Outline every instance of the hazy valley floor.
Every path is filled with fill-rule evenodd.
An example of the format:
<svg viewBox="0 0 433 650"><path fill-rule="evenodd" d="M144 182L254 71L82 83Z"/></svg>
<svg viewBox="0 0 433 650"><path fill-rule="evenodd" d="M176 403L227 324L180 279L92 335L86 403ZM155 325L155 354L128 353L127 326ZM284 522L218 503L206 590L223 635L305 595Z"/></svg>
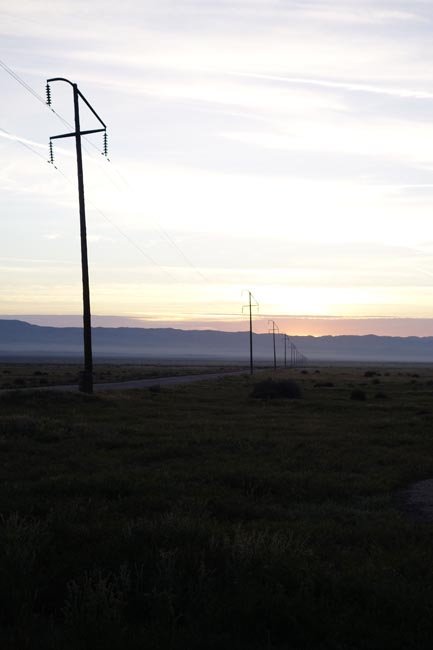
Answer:
<svg viewBox="0 0 433 650"><path fill-rule="evenodd" d="M239 366L219 364L210 365L184 364L138 363L95 363L94 368L94 384L114 384L134 381L151 380L155 385L160 379L220 373L239 372ZM44 388L48 386L65 386L78 385L79 374L82 369L82 363L53 362L45 363L40 361L36 363L20 362L0 362L0 390L6 390L26 388Z"/></svg>
<svg viewBox="0 0 433 650"><path fill-rule="evenodd" d="M227 649L430 649L433 632L432 600L433 568L432 523L412 519L401 505L402 491L415 480L433 478L433 369L374 368L278 371L277 377L293 377L303 389L303 399L253 399L251 386L265 375L234 377L153 391L145 390L89 396L48 392L12 392L0 396L0 644L9 649Z"/></svg>

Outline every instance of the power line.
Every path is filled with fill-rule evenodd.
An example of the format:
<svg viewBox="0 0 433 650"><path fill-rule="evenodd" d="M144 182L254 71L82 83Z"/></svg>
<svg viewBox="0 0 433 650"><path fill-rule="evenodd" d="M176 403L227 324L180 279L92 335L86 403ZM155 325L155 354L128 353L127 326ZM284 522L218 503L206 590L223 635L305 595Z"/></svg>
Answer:
<svg viewBox="0 0 433 650"><path fill-rule="evenodd" d="M89 201L94 209L105 219L132 245L150 262L161 269L172 280L176 281L176 278L160 265L123 231L101 210L91 201ZM35 98L45 106L47 106L46 100L39 94L5 63L0 59L0 67L2 68ZM1 128L1 130L13 139L45 161L48 162L42 154L21 139L13 136L5 129ZM64 125L73 128L73 125L64 118L50 106L47 107L62 121ZM184 255L182 251L164 230L164 235L181 254ZM53 163L54 168L70 183L73 184L71 180ZM52 155L52 149L50 146L51 162L53 162ZM95 145L86 139L90 144L96 148ZM187 260L186 256L183 257Z"/></svg>
<svg viewBox="0 0 433 650"><path fill-rule="evenodd" d="M145 252L143 248L128 235L98 207L90 200L88 200L94 210L96 211L114 228L151 263L167 275L170 280L177 282L177 278L176 278L153 258L152 256ZM17 136L15 136L5 129L0 126L0 130L10 137L11 141L17 142L46 162L49 162L40 152ZM76 187L73 182L57 165L53 165L54 168L71 186Z"/></svg>
<svg viewBox="0 0 433 650"><path fill-rule="evenodd" d="M201 277L204 282L209 282L205 275L194 265L184 252L167 232L161 227L159 227L160 232L162 233L171 244L178 252L190 267Z"/></svg>
<svg viewBox="0 0 433 650"><path fill-rule="evenodd" d="M40 95L30 86L16 73L5 63L0 59L0 67L4 69L4 71L17 81L18 83L34 96L34 98L41 102L41 103L45 105L45 99Z"/></svg>
<svg viewBox="0 0 433 650"><path fill-rule="evenodd" d="M170 280L177 282L177 280L166 268L161 265L136 242L126 233L104 212L90 199L87 199L93 210L99 214L135 248L139 251L141 255L167 275ZM74 186L73 181L60 170L56 166L56 170L60 172L70 185Z"/></svg>
<svg viewBox="0 0 433 650"><path fill-rule="evenodd" d="M64 125L74 129L73 125L54 109L46 99L36 91L9 66L5 62L0 59L0 67L16 81L36 99L50 110ZM204 282L209 283L208 279L194 264L169 234L162 227L155 223L156 231L159 231L179 254L183 259L197 274ZM107 155L105 156L107 161L111 163L111 167L123 182L129 189L133 189L130 183L116 167L111 162ZM84 140L99 153L101 153L98 147L90 140L83 136ZM101 166L103 173L109 177L112 182L113 180L107 173L105 169ZM47 99L50 98L49 92L47 92ZM125 188L120 188L120 191L125 191ZM91 156L92 160L96 160L95 158ZM89 155L88 149L84 146Z"/></svg>
<svg viewBox="0 0 433 650"><path fill-rule="evenodd" d="M95 211L96 211L109 223L133 246L150 262L157 267L167 275L170 280L177 282L177 278L176 278L164 267L157 262L152 256L145 252L143 248L132 239L99 208L89 199L89 202Z"/></svg>
<svg viewBox="0 0 433 650"><path fill-rule="evenodd" d="M16 81L37 100L47 108L62 122L64 126L67 126L72 129L74 128L72 123L65 118L47 103L46 99L33 88L9 66L5 62L0 59L0 67ZM95 149L99 153L101 153L99 148L92 141L85 137L84 138L86 143ZM109 163L111 161L107 158L106 158ZM96 160L96 157L91 159Z"/></svg>

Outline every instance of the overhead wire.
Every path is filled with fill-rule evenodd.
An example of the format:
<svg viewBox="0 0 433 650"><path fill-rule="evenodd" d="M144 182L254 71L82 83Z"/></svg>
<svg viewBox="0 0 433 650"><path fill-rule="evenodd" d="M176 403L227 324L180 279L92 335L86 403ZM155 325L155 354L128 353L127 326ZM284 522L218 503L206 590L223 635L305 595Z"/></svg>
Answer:
<svg viewBox="0 0 433 650"><path fill-rule="evenodd" d="M64 126L67 126L72 129L74 128L72 124L52 107L47 105L46 99L33 88L9 66L5 62L0 59L0 67L16 81L26 90L37 100L41 103L49 110L62 122ZM84 136L82 137L89 145L93 147L99 152L98 147L94 143Z"/></svg>
<svg viewBox="0 0 433 650"><path fill-rule="evenodd" d="M39 94L16 73L4 62L0 59L0 67L19 83L23 87L34 96L34 98L41 102L41 103L45 105L45 99Z"/></svg>
<svg viewBox="0 0 433 650"><path fill-rule="evenodd" d="M88 200L94 210L96 211L133 246L150 262L162 271L173 281L178 281L166 268L161 265L149 254L126 233L96 205L89 199ZM37 156L50 164L42 154L22 139L12 134L1 126L0 131L1 131L9 136L11 140L20 144ZM73 186L75 185L71 179L57 166L53 165L54 169L70 184Z"/></svg>
<svg viewBox="0 0 433 650"><path fill-rule="evenodd" d="M16 81L36 99L52 112L66 126L73 130L74 126L52 107L47 105L45 98L36 91L9 66L5 62L0 59L0 67ZM169 233L154 221L154 227L169 243L178 253L187 264L204 282L209 283L208 279L202 272L190 259ZM112 163L110 166L128 188L133 189L130 183L116 167ZM100 153L98 147L89 139L83 136L83 139L91 146ZM101 168L107 176L106 170L102 166ZM84 147L87 152L90 156L87 147ZM110 158L105 158L110 164ZM120 188L120 191L125 191L125 188ZM125 233L121 233L126 237L128 237ZM118 227L113 223L114 228ZM114 181L111 177L109 181ZM136 248L138 245L134 243Z"/></svg>
<svg viewBox="0 0 433 650"><path fill-rule="evenodd" d="M204 282L209 283L209 280L202 272L190 259L182 249L168 232L153 219L152 219L155 230L165 238L173 248L174 248L187 264L191 268L196 272L196 273ZM117 173L124 183L126 187L134 191L134 189L128 179L124 177L124 176L114 165L113 168ZM123 187L121 191L125 191Z"/></svg>
<svg viewBox="0 0 433 650"><path fill-rule="evenodd" d="M164 267L157 262L152 256L145 252L143 248L138 244L114 222L98 207L90 200L88 201L92 206L95 211L96 211L114 228L133 246L149 261L163 271L168 278L177 283L177 278Z"/></svg>
<svg viewBox="0 0 433 650"><path fill-rule="evenodd" d="M132 245L144 257L150 262L161 270L173 281L178 281L175 277L161 265L126 233L95 204L89 198L88 201L94 210L96 211ZM8 135L11 140L21 145L29 151L46 162L50 164L40 152L23 139L11 133L7 130L0 126L0 131ZM237 313L187 312L183 312L181 315L209 316L216 317L236 317L240 320L243 316ZM71 185L74 186L73 181L57 166L53 164L54 169Z"/></svg>

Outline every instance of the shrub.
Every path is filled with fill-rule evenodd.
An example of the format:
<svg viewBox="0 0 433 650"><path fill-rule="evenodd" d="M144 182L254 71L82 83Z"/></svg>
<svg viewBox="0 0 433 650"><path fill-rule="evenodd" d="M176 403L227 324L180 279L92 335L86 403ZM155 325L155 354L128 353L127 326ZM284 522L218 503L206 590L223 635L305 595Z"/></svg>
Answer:
<svg viewBox="0 0 433 650"><path fill-rule="evenodd" d="M364 373L364 377L370 378L373 377L378 377L382 374L375 371L369 370Z"/></svg>
<svg viewBox="0 0 433 650"><path fill-rule="evenodd" d="M334 387L334 384L332 382L328 382L324 381L326 382L318 382L314 384L314 387L317 388L330 388Z"/></svg>
<svg viewBox="0 0 433 650"><path fill-rule="evenodd" d="M365 401L366 399L366 392L360 389L355 389L351 391L350 399L360 401Z"/></svg>
<svg viewBox="0 0 433 650"><path fill-rule="evenodd" d="M257 398L268 399L282 398L291 399L298 399L302 397L302 392L298 384L292 380L284 380L276 381L272 379L268 379L254 385L251 397Z"/></svg>
<svg viewBox="0 0 433 650"><path fill-rule="evenodd" d="M388 397L389 396L385 393L383 392L379 392L374 395L375 399L387 399Z"/></svg>

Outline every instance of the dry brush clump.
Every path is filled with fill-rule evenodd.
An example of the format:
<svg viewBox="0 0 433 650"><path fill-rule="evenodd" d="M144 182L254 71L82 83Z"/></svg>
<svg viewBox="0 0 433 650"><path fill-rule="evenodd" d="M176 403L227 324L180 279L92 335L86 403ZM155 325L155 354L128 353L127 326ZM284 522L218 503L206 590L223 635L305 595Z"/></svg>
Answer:
<svg viewBox="0 0 433 650"><path fill-rule="evenodd" d="M300 386L294 381L290 379L280 380L267 379L267 380L262 381L255 384L251 393L251 397L265 399L298 399L302 398L302 392Z"/></svg>

